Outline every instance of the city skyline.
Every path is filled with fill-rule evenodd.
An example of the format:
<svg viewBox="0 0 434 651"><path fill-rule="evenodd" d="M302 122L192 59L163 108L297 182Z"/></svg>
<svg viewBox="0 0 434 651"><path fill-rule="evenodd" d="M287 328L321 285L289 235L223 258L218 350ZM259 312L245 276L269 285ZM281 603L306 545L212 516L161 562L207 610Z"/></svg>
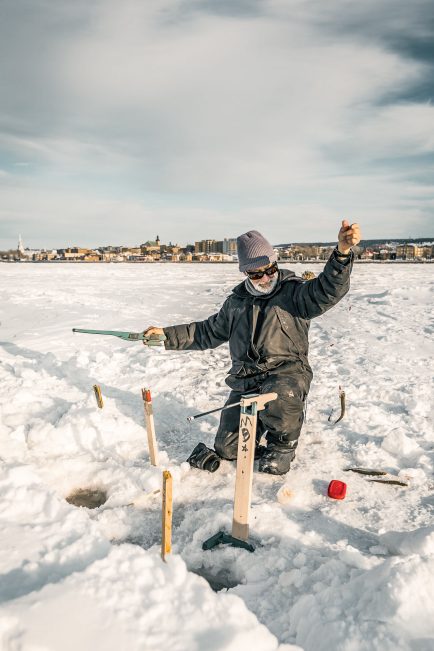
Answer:
<svg viewBox="0 0 434 651"><path fill-rule="evenodd" d="M35 247L25 246L21 234L18 235L18 244L9 250L22 253L30 251L68 251L74 249L91 251L114 250L131 250L143 248L149 248L166 250L177 249L192 249L198 251L210 250L216 252L221 251L237 254L237 239L229 237L218 240L214 238L200 239L195 238L190 242L162 242L157 233L155 240L148 240L138 243L120 243L100 244L89 248L80 243L69 244L55 247ZM422 244L434 246L434 237L426 236L427 237L403 238L362 238L356 248L361 248L385 246ZM270 244L276 249L290 247L321 247L326 248L335 246L335 241L289 241Z"/></svg>
<svg viewBox="0 0 434 651"><path fill-rule="evenodd" d="M343 218L361 223L363 238L414 239L431 235L434 229L434 38L434 17L429 0L395 1L381 0L352 5L341 0L288 2L277 0L224 0L218 3L175 0L77 3L5 0L2 4L0 27L0 80L3 88L0 114L0 249L14 248L20 231L29 247L59 247L61 242L93 247L105 242L139 242L143 231L158 231L162 240L188 242L212 232L217 240L257 228L272 242L333 241Z"/></svg>

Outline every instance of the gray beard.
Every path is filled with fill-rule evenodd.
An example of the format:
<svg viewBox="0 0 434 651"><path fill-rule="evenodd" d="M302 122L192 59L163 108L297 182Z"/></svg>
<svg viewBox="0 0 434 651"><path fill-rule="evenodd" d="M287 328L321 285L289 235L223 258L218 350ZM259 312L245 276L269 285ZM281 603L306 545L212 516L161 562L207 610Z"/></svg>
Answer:
<svg viewBox="0 0 434 651"><path fill-rule="evenodd" d="M258 285L254 285L252 281L248 277L245 282L247 291L254 296L261 296L269 294L274 290L277 284L278 280L278 273L275 273L270 284L267 288L262 288Z"/></svg>

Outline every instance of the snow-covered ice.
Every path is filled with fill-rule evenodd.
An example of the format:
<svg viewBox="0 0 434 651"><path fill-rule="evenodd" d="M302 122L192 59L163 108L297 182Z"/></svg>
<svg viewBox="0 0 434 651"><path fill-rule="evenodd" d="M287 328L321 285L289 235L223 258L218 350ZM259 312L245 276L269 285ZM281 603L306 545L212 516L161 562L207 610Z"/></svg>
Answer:
<svg viewBox="0 0 434 651"><path fill-rule="evenodd" d="M355 265L350 294L335 308L312 322L310 358L315 375L296 461L286 478L254 474L251 527L255 553L229 547L202 552L201 543L220 529L231 530L235 465L225 461L214 475L191 469L185 460L199 440L212 446L219 414L188 424L186 416L222 405L228 393L224 380L229 364L227 345L207 352L170 352L116 339L72 334L73 327L139 331L150 325L164 325L202 319L216 311L240 277L235 265L31 265L0 265L0 523L2 534L0 566L0 648L7 650L129 649L220 650L389 651L432 651L434 647L434 432L433 427L434 265ZM173 555L163 564L159 554L161 535L161 470L168 468L174 477ZM140 388L151 387L161 468L149 464ZM64 500L72 490L85 487L105 489L108 501L97 509L76 508ZM371 482L369 477L345 471L350 466L382 469L408 483L408 488ZM335 427L327 421L331 410L339 411L338 386L346 389L347 416ZM339 502L326 497L330 479L344 480L348 486L346 499ZM235 586L216 593L196 572ZM98 410L92 386L100 384L105 408ZM318 273L322 265L291 265L299 276L307 267Z"/></svg>

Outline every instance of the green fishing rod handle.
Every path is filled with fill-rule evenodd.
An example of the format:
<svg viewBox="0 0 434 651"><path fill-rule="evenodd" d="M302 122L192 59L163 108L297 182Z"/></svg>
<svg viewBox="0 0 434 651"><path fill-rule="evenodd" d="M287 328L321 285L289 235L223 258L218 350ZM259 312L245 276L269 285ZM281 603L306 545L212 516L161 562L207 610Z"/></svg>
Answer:
<svg viewBox="0 0 434 651"><path fill-rule="evenodd" d="M112 336L120 338L127 341L143 341L147 345L153 346L158 345L166 340L166 335L153 335L147 336L142 332L138 333L132 332L101 330L90 329L72 328L73 332L89 334Z"/></svg>

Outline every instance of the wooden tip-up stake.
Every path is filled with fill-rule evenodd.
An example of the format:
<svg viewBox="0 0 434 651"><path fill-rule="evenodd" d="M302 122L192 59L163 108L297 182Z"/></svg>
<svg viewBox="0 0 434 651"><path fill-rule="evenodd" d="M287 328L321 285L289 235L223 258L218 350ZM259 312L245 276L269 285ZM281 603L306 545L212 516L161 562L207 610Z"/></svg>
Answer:
<svg viewBox="0 0 434 651"><path fill-rule="evenodd" d="M161 555L164 562L166 558L166 555L171 553L172 516L172 477L170 471L163 471L163 483L162 506L162 536Z"/></svg>
<svg viewBox="0 0 434 651"><path fill-rule="evenodd" d="M234 504L232 531L232 536L247 542L249 534L249 518L251 499L255 448L256 444L257 412L265 409L265 404L278 398L276 393L270 393L250 397L243 397L241 401L241 407L237 459Z"/></svg>
<svg viewBox="0 0 434 651"><path fill-rule="evenodd" d="M247 395L242 397L240 404L241 408L237 458L235 491L232 530L231 535L220 532L203 543L202 548L208 550L220 544L230 544L236 547L242 547L252 552L255 548L248 542L249 530L249 519L252 489L254 457L256 442L257 413L265 408L266 404L278 398L277 393L266 393L268 394Z"/></svg>
<svg viewBox="0 0 434 651"><path fill-rule="evenodd" d="M149 452L151 464L158 467L158 449L156 439L151 393L150 388L144 388L142 391L142 395L144 406L145 419L148 441Z"/></svg>
<svg viewBox="0 0 434 651"><path fill-rule="evenodd" d="M97 403L97 404L99 408L103 408L104 405L101 391L100 386L95 384L93 387Z"/></svg>

